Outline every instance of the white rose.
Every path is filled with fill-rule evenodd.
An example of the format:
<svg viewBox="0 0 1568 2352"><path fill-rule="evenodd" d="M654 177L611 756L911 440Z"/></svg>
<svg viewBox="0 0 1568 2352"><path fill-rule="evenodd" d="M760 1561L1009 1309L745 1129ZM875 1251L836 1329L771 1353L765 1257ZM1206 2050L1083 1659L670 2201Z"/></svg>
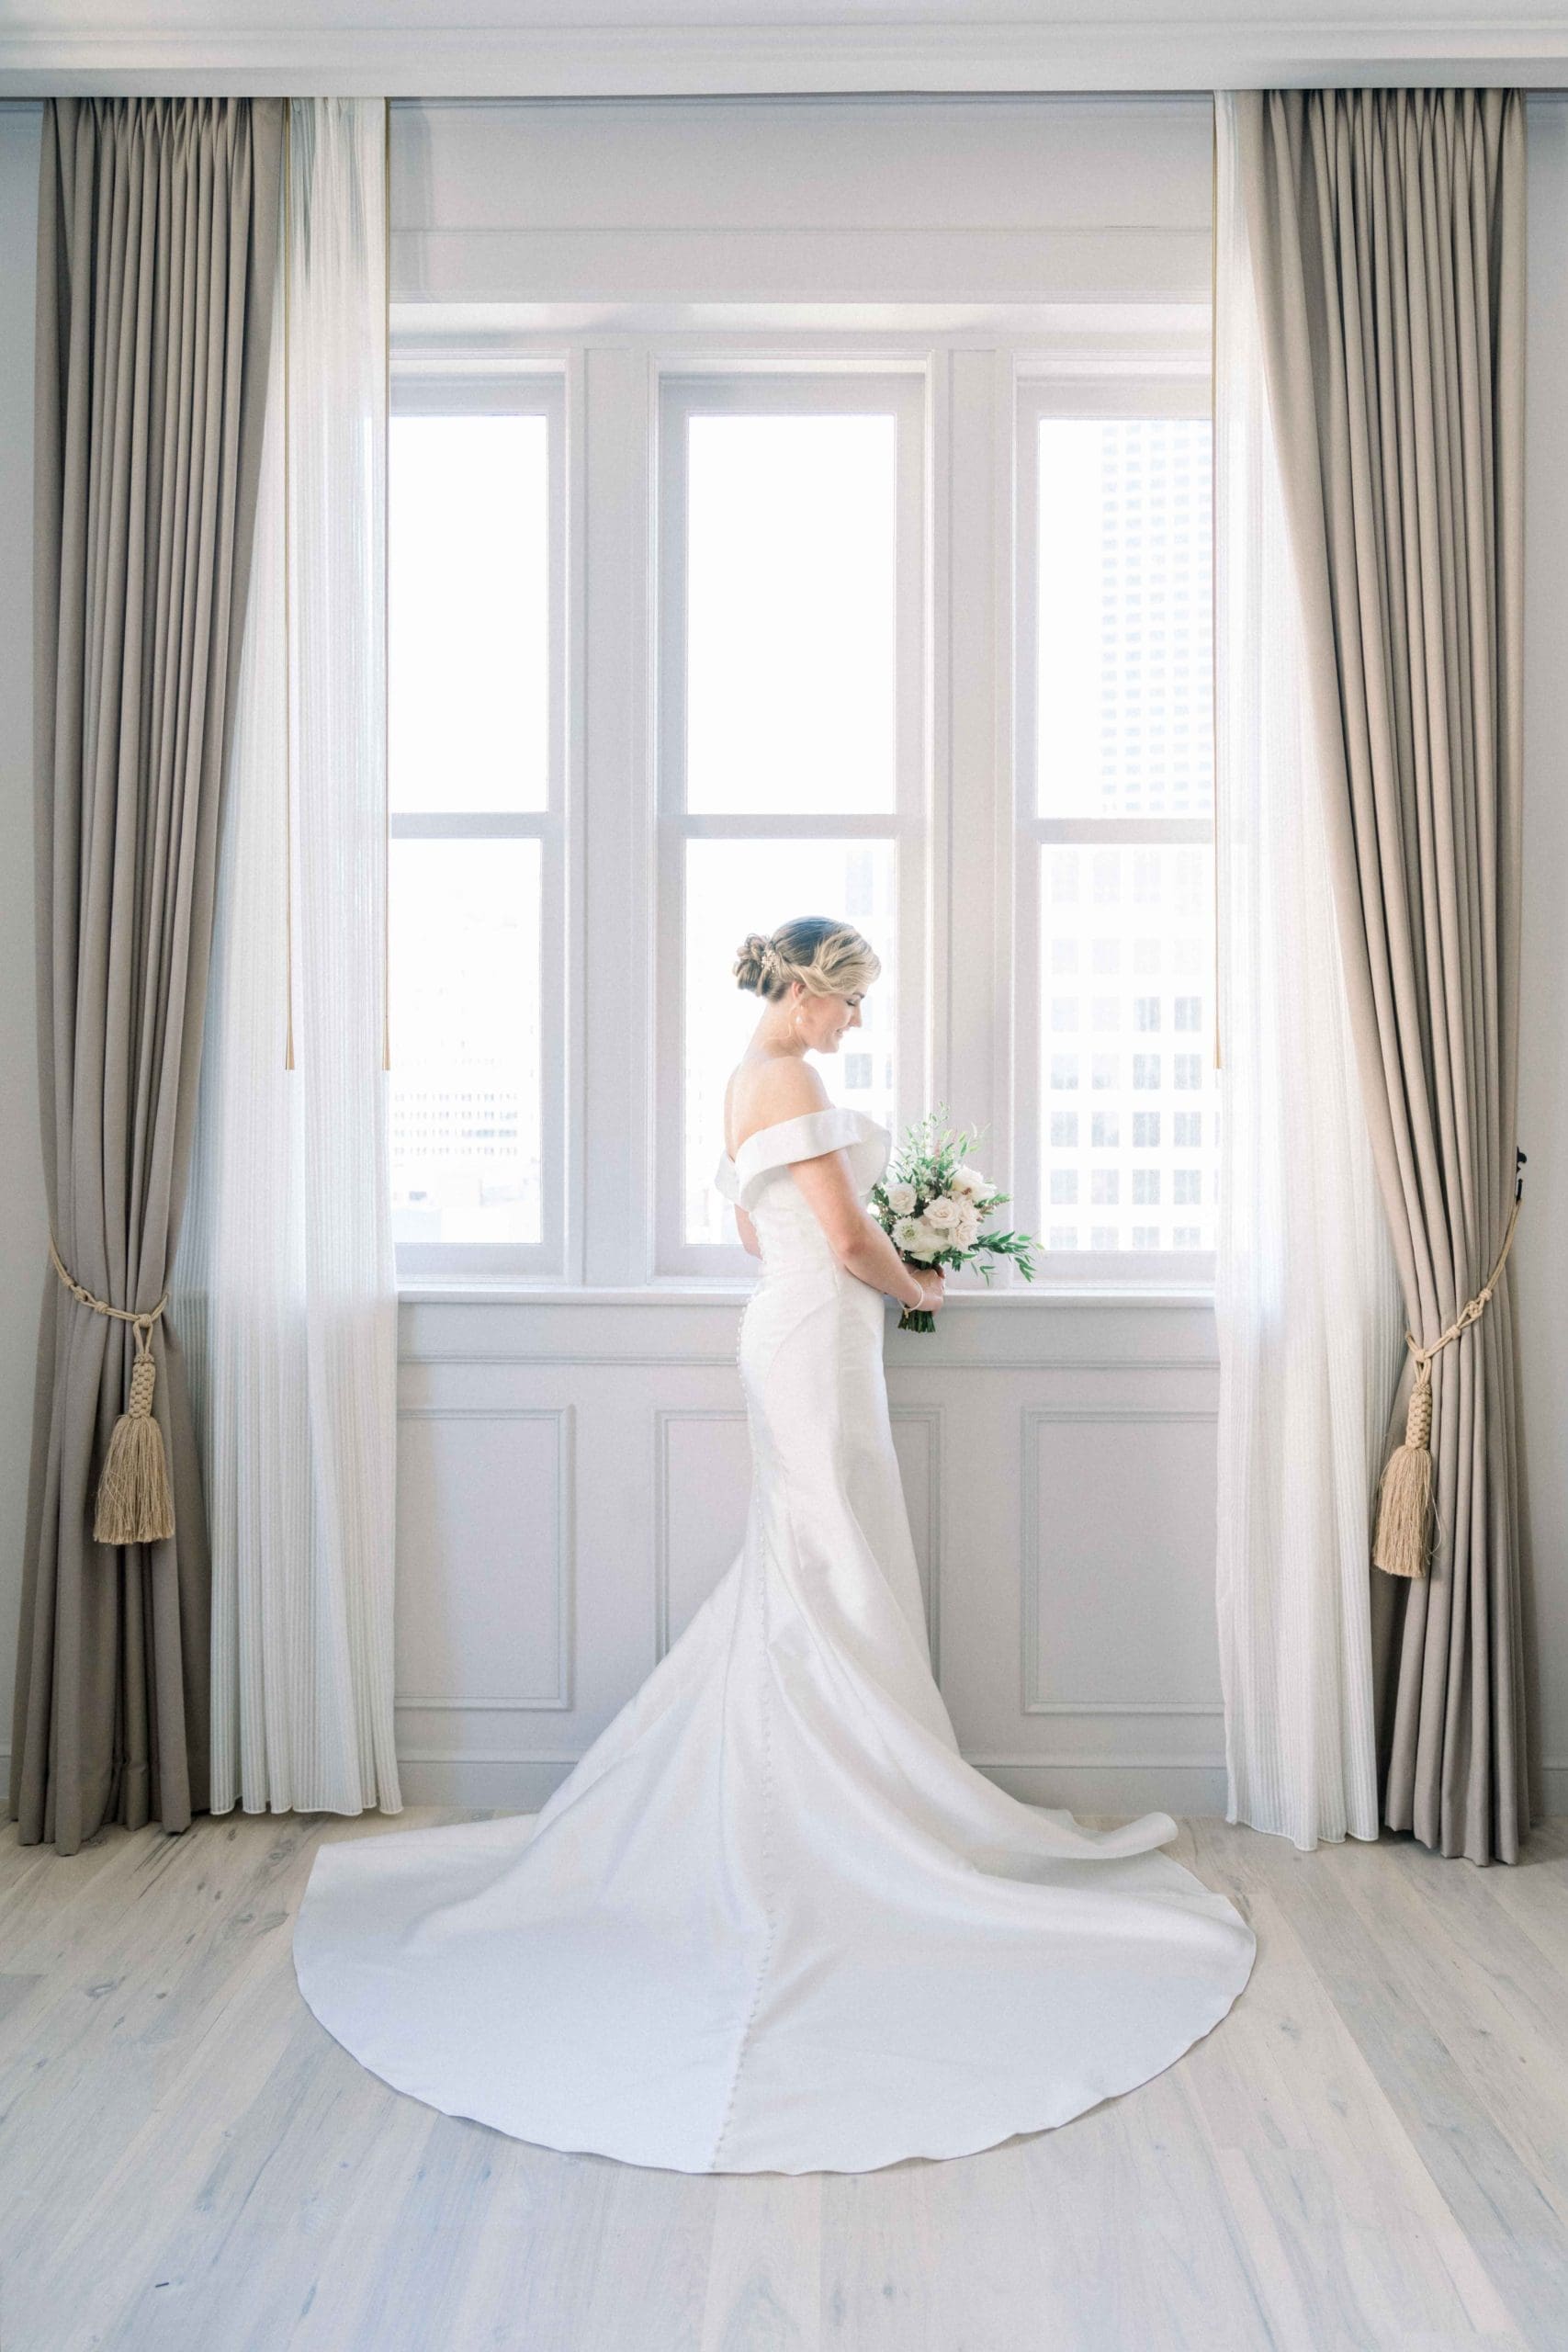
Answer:
<svg viewBox="0 0 1568 2352"><path fill-rule="evenodd" d="M943 1231L958 1223L963 1213L958 1200L939 1195L929 1202L924 1214L926 1222L933 1228Z"/></svg>
<svg viewBox="0 0 1568 2352"><path fill-rule="evenodd" d="M955 1244L962 1250L967 1250L973 1247L978 1237L981 1221L977 1212L971 1206L964 1215L954 1232Z"/></svg>
<svg viewBox="0 0 1568 2352"><path fill-rule="evenodd" d="M890 1208L901 1217L909 1216L916 1210L918 1204L918 1193L912 1185L901 1182L889 1186L886 1196Z"/></svg>
<svg viewBox="0 0 1568 2352"><path fill-rule="evenodd" d="M950 1189L954 1194L962 1196L975 1196L987 1189L987 1181L979 1171L964 1164L959 1164L950 1181Z"/></svg>

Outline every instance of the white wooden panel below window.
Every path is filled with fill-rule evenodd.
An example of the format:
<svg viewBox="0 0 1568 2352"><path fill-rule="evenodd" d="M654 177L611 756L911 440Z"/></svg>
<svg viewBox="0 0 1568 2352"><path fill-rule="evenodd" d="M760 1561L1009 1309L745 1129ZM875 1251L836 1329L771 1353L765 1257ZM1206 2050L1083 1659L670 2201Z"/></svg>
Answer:
<svg viewBox="0 0 1568 2352"><path fill-rule="evenodd" d="M655 1527L656 1641L660 1657L671 1645L735 1558L743 1542L751 1476L751 1459L744 1412L663 1409L655 1414L656 1482ZM940 1408L909 1408L892 1414L893 1432L934 1654L938 1629L936 1566L940 1544Z"/></svg>
<svg viewBox="0 0 1568 2352"><path fill-rule="evenodd" d="M750 1457L745 1410L725 1411L666 1409L655 1414L656 1475L655 1522L656 1645L661 1657L675 1641L738 1555L743 1541L750 1484Z"/></svg>
<svg viewBox="0 0 1568 2352"><path fill-rule="evenodd" d="M941 1528L942 1412L940 1408L908 1408L891 1411L891 1425L924 1601L934 1669L940 1674L939 1645Z"/></svg>
<svg viewBox="0 0 1568 2352"><path fill-rule="evenodd" d="M571 1706L571 1407L540 1409L431 1407L403 1411L400 1422L396 1658L397 1702L400 1708L471 1711L566 1710Z"/></svg>
<svg viewBox="0 0 1568 2352"><path fill-rule="evenodd" d="M743 1537L751 1467L734 1348L741 1295L671 1287L667 1290L432 1299L404 1306L400 1613L403 1692L431 1696L434 1711L400 1707L400 1756L411 1801L530 1808L542 1801L641 1681L736 1556ZM1031 1800L1115 1813L1223 1811L1224 1780L1213 1633L1213 1322L1203 1299L956 1295L928 1339L886 1332L892 1429L943 1689L964 1754ZM581 1482L570 1539L558 1544L549 1506L556 1415L569 1416ZM572 1625L571 1711L548 1713L557 1557ZM1021 1575L1026 1561L1040 1599L1040 1627L1020 1672ZM444 1682L413 1677L412 1657L442 1660ZM1026 1527L1021 1487L1035 1481Z"/></svg>
<svg viewBox="0 0 1568 2352"><path fill-rule="evenodd" d="M1213 1593L1215 1534L1215 1420L1209 1411L1113 1407L1089 1408L1029 1405L1022 1411L1022 1508L1023 1706L1025 1713L1201 1713L1218 1710L1220 1696Z"/></svg>

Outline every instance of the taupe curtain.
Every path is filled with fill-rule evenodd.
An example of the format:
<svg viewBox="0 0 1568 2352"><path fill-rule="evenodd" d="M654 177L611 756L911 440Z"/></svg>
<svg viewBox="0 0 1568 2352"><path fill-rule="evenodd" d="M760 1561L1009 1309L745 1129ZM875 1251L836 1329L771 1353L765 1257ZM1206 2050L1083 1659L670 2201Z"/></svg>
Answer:
<svg viewBox="0 0 1568 2352"><path fill-rule="evenodd" d="M1238 170L1249 214L1269 387L1302 605L1339 937L1366 1114L1412 1334L1428 1347L1486 1281L1505 1234L1515 1190L1520 887L1525 134L1520 94L1495 90L1252 92L1237 101ZM1529 1824L1511 1305L1506 1278L1485 1313L1434 1360L1433 1438L1438 1531L1428 1574L1410 1581L1373 1574L1373 1638L1383 1821L1443 1854L1514 1860ZM1390 1428L1402 1432L1408 1365Z"/></svg>
<svg viewBox="0 0 1568 2352"><path fill-rule="evenodd" d="M177 1238L191 1143L212 921L220 789L239 652L258 469L277 233L280 101L55 99L44 108L39 240L35 551L39 1058L47 1197L61 1258L81 1284L115 1306L150 1309L164 1295ZM107 1441L126 1400L130 1333L70 1299L47 1269L9 1793L21 1840L73 1852L106 1822L182 1829L208 1804L209 1566L201 1492L182 1366L166 1316L154 1329L155 1396L175 1493L176 1534L164 1543L114 1548L93 1541L93 1489Z"/></svg>

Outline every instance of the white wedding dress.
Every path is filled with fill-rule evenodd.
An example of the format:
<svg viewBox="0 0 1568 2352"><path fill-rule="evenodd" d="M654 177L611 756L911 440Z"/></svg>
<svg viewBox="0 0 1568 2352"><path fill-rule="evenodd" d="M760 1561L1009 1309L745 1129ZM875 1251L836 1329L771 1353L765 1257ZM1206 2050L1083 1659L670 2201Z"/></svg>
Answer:
<svg viewBox="0 0 1568 2352"><path fill-rule="evenodd" d="M863 2171L913 2155L949 2157L1058 2123L1167 2068L1225 2014L1249 1976L1256 1938L1232 1904L1158 1849L1177 1830L1162 1811L1098 1833L1063 1811L1019 1803L963 1760L931 1669L920 1591L890 1430L883 1373L884 1298L840 1268L791 1170L792 1161L844 1146L863 1195L886 1166L888 1135L862 1114L837 1106L773 1123L721 1162L717 1182L755 1221L762 1269L740 1320L739 1358L755 1476L743 1549L683 1632L538 1814L334 1841L318 1850L293 1939L299 1984L318 2019L372 2072L421 2100L533 2143L691 2173Z"/></svg>

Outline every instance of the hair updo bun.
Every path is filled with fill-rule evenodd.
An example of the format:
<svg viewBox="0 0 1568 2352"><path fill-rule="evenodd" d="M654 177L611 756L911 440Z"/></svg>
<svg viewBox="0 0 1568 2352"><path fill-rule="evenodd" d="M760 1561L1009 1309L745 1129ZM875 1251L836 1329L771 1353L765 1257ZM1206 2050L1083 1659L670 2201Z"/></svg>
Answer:
<svg viewBox="0 0 1568 2352"><path fill-rule="evenodd" d="M738 987L771 1001L783 996L795 978L815 995L844 995L866 989L881 971L880 959L863 935L850 924L827 917L798 918L782 925L770 936L749 934L742 944L732 967Z"/></svg>
<svg viewBox="0 0 1568 2352"><path fill-rule="evenodd" d="M761 934L748 934L741 944L733 967L738 988L761 994L767 993L766 983L775 955L771 941Z"/></svg>

